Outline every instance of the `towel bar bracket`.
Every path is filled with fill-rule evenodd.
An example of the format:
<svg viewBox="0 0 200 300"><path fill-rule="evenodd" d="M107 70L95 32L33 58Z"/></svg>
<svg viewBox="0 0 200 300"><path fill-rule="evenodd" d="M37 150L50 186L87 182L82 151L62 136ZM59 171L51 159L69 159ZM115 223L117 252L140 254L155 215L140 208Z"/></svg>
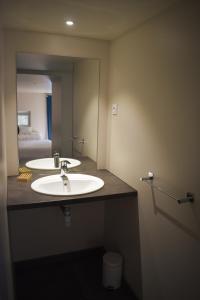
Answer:
<svg viewBox="0 0 200 300"><path fill-rule="evenodd" d="M154 173L150 171L149 170L148 175L147 177L141 177L140 180L142 181L153 180L154 178Z"/></svg>
<svg viewBox="0 0 200 300"><path fill-rule="evenodd" d="M188 193L187 191L186 196L187 197L179 199L176 201L180 204L186 203L189 202L191 203L194 202L194 194L193 194L189 192Z"/></svg>
<svg viewBox="0 0 200 300"><path fill-rule="evenodd" d="M150 185L153 188L164 194L169 197L177 201L179 203L177 204L189 203L193 203L194 201L194 194L187 192L185 197L177 199L175 196L168 192L163 190L163 189L153 184L154 174L153 172L149 171L148 174L148 176L140 178L140 181L143 181Z"/></svg>

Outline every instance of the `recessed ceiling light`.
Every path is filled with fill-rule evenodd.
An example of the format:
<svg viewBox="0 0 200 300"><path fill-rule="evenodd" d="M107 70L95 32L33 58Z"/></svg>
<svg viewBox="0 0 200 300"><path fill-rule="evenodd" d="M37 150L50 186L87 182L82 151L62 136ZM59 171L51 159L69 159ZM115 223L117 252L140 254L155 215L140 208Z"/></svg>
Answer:
<svg viewBox="0 0 200 300"><path fill-rule="evenodd" d="M71 20L67 20L66 23L67 26L73 26L74 24L75 23Z"/></svg>

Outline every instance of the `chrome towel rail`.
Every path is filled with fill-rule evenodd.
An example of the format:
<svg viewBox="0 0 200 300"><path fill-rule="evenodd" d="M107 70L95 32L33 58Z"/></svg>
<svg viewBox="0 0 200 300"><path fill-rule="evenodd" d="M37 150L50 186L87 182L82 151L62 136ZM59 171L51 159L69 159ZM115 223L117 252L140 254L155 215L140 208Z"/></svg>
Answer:
<svg viewBox="0 0 200 300"><path fill-rule="evenodd" d="M194 195L192 193L188 192L187 192L185 197L183 198L179 198L179 199L170 193L166 191L165 191L161 188L160 187L153 184L154 174L152 172L148 172L148 176L144 177L141 177L140 180L146 183L152 187L153 188L164 194L169 197L175 200L180 204L186 203L190 202L190 203L194 202Z"/></svg>

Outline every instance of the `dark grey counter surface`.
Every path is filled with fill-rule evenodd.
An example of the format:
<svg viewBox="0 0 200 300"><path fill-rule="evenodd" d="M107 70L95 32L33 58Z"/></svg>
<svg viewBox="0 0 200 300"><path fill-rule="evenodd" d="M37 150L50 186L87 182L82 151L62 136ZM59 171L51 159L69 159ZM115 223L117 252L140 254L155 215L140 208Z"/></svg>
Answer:
<svg viewBox="0 0 200 300"><path fill-rule="evenodd" d="M137 196L137 191L115 176L106 170L95 170L91 167L86 170L84 162L81 168L76 168L70 173L82 173L91 175L96 176L104 180L104 184L103 188L95 192L82 195L74 196L52 196L41 194L34 192L31 188L31 183L35 180L41 177L50 175L59 173L58 172L52 171L33 170L32 174L32 180L28 182L19 182L15 176L8 177L8 189L7 206L8 210L24 209L42 207L55 205L53 206L82 203L88 202L99 201L103 201L111 199L118 199L124 197L133 197L133 198Z"/></svg>

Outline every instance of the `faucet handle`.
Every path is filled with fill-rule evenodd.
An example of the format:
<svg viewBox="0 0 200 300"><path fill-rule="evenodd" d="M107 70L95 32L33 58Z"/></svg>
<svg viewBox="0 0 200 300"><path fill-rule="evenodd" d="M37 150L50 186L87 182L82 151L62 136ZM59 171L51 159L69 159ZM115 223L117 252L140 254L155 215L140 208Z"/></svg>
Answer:
<svg viewBox="0 0 200 300"><path fill-rule="evenodd" d="M53 154L53 158L55 156L60 156L59 152L55 151Z"/></svg>
<svg viewBox="0 0 200 300"><path fill-rule="evenodd" d="M72 163L67 160L62 160L61 162L61 166L67 166L65 165L70 164Z"/></svg>
<svg viewBox="0 0 200 300"><path fill-rule="evenodd" d="M61 169L63 169L66 173L68 170L68 164L72 164L67 160L63 160L62 162L61 160Z"/></svg>

